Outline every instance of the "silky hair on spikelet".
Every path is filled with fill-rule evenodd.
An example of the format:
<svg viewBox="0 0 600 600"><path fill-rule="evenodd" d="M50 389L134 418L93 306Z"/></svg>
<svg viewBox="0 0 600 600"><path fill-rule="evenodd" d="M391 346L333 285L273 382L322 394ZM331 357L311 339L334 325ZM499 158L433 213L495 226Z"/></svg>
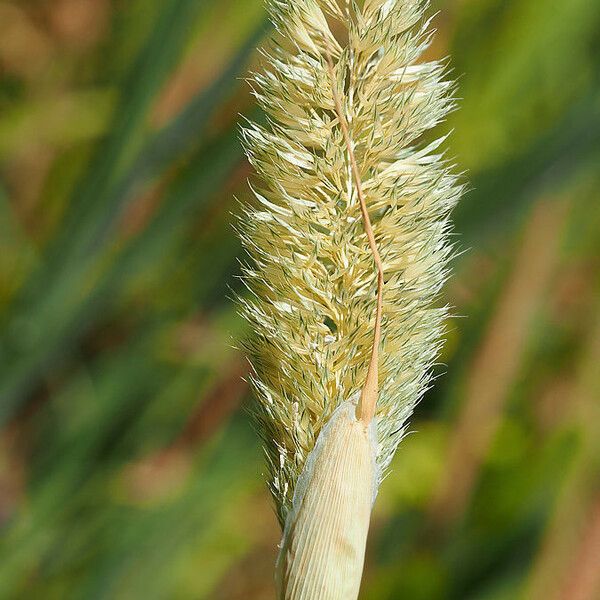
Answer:
<svg viewBox="0 0 600 600"><path fill-rule="evenodd" d="M417 62L432 39L424 14L426 2L415 0L297 0L268 2L277 36L264 54L269 65L251 79L254 93L267 118L265 126L250 122L242 133L247 156L260 178L254 189L257 205L246 208L242 218L242 240L252 260L244 269L244 279L251 293L240 302L255 332L247 347L253 363L252 382L257 393L256 422L267 456L271 490L282 527L292 509L297 483L319 436L338 407L357 400L365 383L372 351L378 293L377 275L359 200L361 185L381 263L383 275L381 339L378 349L378 394L375 419L377 486L404 433L407 419L430 382L430 371L437 354L447 310L433 305L447 274L452 247L449 241L449 214L462 191L438 149L444 140L422 144L421 135L440 122L453 107L452 85L445 80L445 67L439 62ZM359 179L353 174L351 159L355 162Z"/></svg>

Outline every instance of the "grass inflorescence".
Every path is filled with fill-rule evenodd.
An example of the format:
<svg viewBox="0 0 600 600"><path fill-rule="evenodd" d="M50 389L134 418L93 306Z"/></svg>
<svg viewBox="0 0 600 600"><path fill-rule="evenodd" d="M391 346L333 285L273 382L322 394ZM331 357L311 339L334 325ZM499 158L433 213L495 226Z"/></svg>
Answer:
<svg viewBox="0 0 600 600"><path fill-rule="evenodd" d="M434 304L446 276L452 246L449 242L449 214L462 189L438 149L444 140L423 141L427 131L439 124L453 107L452 90L443 63L419 61L432 40L425 2L414 0L366 0L361 4L331 0L299 0L293 3L271 0L270 7L277 34L265 54L267 67L252 78L254 94L267 116L267 125L247 124L242 135L247 153L261 180L254 188L257 204L246 209L242 238L253 262L245 268L245 279L252 294L241 302L256 334L248 344L254 367L253 381L259 401L256 413L258 429L264 441L270 472L270 486L282 525L290 509L297 480L323 426L341 403L359 396L364 387L373 350L378 354L377 463L383 473L405 431L407 419L430 382L431 368L438 351L447 309ZM361 192L381 262L383 293L379 296L377 271L360 200ZM378 298L382 296L381 343L373 346Z"/></svg>

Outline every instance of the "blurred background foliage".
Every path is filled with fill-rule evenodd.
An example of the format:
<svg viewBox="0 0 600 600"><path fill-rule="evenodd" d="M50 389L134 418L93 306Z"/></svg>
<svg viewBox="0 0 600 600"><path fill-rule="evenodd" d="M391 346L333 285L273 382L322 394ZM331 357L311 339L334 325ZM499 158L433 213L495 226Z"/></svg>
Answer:
<svg viewBox="0 0 600 600"><path fill-rule="evenodd" d="M238 145L240 115L259 117L242 77L259 63L255 49L267 31L262 0L0 0L0 598L31 599L270 599L278 530L263 481L261 450L243 409L250 398L242 377L248 367L233 342L248 333L230 298L238 289L240 247L231 226L240 201L250 201L245 179L251 174ZM433 58L448 56L459 82L460 108L440 130L452 130L448 153L467 174L471 189L455 213L459 255L444 295L460 318L452 318L436 384L421 403L375 506L362 595L363 599L594 600L600 596L600 3L592 0L438 0Z"/></svg>

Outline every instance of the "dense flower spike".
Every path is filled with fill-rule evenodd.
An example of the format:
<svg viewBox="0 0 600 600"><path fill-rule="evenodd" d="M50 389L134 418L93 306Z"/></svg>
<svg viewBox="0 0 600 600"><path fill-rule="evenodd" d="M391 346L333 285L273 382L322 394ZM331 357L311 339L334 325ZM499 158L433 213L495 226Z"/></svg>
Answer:
<svg viewBox="0 0 600 600"><path fill-rule="evenodd" d="M447 310L432 305L445 279L452 248L448 241L450 212L461 192L455 177L437 150L443 140L422 143L423 134L441 121L452 107L451 84L444 80L444 66L437 62L416 63L430 42L429 22L424 19L425 2L418 0L294 0L271 0L270 5L278 36L267 56L269 68L253 78L254 93L268 117L266 127L250 123L242 133L249 158L262 179L256 191L257 206L245 210L242 238L253 262L243 273L252 295L241 303L256 333L249 347L255 370L252 380L258 393L257 424L265 445L271 476L270 484L282 525L290 509L297 480L323 426L342 402L357 398L364 386L373 343L377 296L377 274L362 215L350 157L354 156L384 273L382 331L378 360L379 395L377 405L378 467L384 471L405 431L407 419L429 383L431 366L437 354ZM336 109L336 95L343 112L343 120ZM344 138L344 119L352 151Z"/></svg>

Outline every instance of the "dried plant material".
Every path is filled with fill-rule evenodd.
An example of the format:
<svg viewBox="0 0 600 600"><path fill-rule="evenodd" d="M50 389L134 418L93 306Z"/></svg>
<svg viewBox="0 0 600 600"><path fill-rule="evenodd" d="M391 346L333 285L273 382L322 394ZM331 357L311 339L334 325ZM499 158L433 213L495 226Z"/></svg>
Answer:
<svg viewBox="0 0 600 600"><path fill-rule="evenodd" d="M347 401L339 407L321 433L299 480L294 497L293 509L287 520L277 567L277 578L278 597L285 600L336 599L352 600L358 598L371 510L377 483L375 427L366 428L356 417L356 405Z"/></svg>
<svg viewBox="0 0 600 600"><path fill-rule="evenodd" d="M336 410L351 398L360 397L356 411L365 432L373 418L377 441L376 462L378 475L385 471L405 431L406 420L429 384L431 367L437 354L447 309L432 306L446 276L452 246L448 243L450 212L461 191L438 149L443 139L423 144L422 135L441 121L453 105L442 64L434 62L417 63L431 38L424 15L425 2L414 0L366 0L359 4L340 0L269 1L278 34L266 56L268 68L253 77L254 94L268 116L267 125L248 124L243 135L247 152L262 181L255 191L258 205L245 210L242 238L253 262L243 272L251 295L242 301L244 312L257 333L249 345L255 371L252 378L259 400L255 416L269 463L271 489L281 524L289 530L300 517L296 489L321 433Z"/></svg>

